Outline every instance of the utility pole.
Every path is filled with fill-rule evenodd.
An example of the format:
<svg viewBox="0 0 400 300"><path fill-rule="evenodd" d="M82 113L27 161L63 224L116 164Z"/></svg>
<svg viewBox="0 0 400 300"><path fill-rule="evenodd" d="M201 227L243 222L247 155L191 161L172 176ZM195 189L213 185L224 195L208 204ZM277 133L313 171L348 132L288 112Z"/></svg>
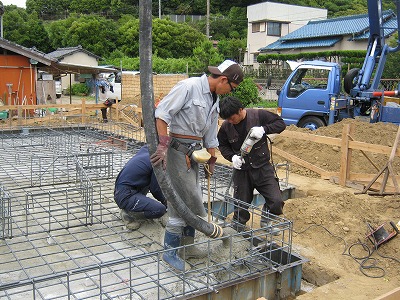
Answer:
<svg viewBox="0 0 400 300"><path fill-rule="evenodd" d="M3 4L0 0L0 37L3 38L3 22L4 6Z"/></svg>
<svg viewBox="0 0 400 300"><path fill-rule="evenodd" d="M159 0L159 19L161 19L161 0Z"/></svg>
<svg viewBox="0 0 400 300"><path fill-rule="evenodd" d="M206 23L206 35L209 40L210 38L210 34L209 30L210 24L210 0L207 0L207 6Z"/></svg>

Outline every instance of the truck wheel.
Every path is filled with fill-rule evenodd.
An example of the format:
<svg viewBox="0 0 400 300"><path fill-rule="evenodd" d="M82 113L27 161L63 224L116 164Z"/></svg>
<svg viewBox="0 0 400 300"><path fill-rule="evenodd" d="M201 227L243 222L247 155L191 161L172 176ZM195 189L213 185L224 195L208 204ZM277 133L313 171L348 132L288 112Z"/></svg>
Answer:
<svg viewBox="0 0 400 300"><path fill-rule="evenodd" d="M298 127L303 128L307 128L311 130L316 130L317 128L325 126L325 124L323 120L317 117L313 116L308 116L310 117L306 117L300 120L298 124Z"/></svg>
<svg viewBox="0 0 400 300"><path fill-rule="evenodd" d="M343 80L345 92L349 94L351 90L356 84L357 77L360 69L358 68L352 68L354 69L350 69L348 73L345 76Z"/></svg>

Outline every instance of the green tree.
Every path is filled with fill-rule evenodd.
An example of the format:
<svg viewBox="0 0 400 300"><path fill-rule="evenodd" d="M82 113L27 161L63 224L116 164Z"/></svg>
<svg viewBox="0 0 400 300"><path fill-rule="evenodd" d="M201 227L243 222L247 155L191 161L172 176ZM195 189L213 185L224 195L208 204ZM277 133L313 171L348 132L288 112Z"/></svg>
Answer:
<svg viewBox="0 0 400 300"><path fill-rule="evenodd" d="M110 54L115 47L116 37L115 35L116 29L115 23L110 21L103 17L89 16L83 16L73 23L67 32L66 39L65 39L69 46L73 46L82 45L83 48L100 56L106 56Z"/></svg>
<svg viewBox="0 0 400 300"><path fill-rule="evenodd" d="M236 88L235 92L228 94L240 99L240 100L245 107L247 107L252 104L257 103L261 100L259 96L257 85L255 83L252 78L248 77L246 77L240 85ZM220 101L223 101L223 97L222 100Z"/></svg>
<svg viewBox="0 0 400 300"><path fill-rule="evenodd" d="M231 21L231 26L230 28L232 32L237 32L241 38L246 38L247 34L247 24L248 26L247 19L247 8L245 7L232 7L229 11L228 17ZM231 36L233 35L228 35Z"/></svg>
<svg viewBox="0 0 400 300"><path fill-rule="evenodd" d="M49 34L53 39L54 46L61 47L66 47L82 45L83 48L94 53L95 54L101 56L108 56L116 47L116 41L117 39L116 34L117 28L115 22L111 22L104 17L90 16L82 16L80 17L71 17L67 19L53 22L48 28Z"/></svg>
<svg viewBox="0 0 400 300"><path fill-rule="evenodd" d="M221 40L218 44L218 49L221 54L226 58L228 58L234 60L238 62L242 62L243 60L243 55L246 48L246 38L240 38L242 39L234 38L230 38L232 39L227 39Z"/></svg>
<svg viewBox="0 0 400 300"><path fill-rule="evenodd" d="M46 20L52 20L61 18L67 16L70 6L71 0L26 0L26 10L29 14L35 12L41 19Z"/></svg>
<svg viewBox="0 0 400 300"><path fill-rule="evenodd" d="M230 28L232 24L231 20L220 14L218 15L213 15L210 19L210 35L212 40L221 40L229 37L231 32Z"/></svg>
<svg viewBox="0 0 400 300"><path fill-rule="evenodd" d="M139 19L128 16L124 16L118 23L120 25L117 30L117 46L120 51L125 55L130 57L134 57L139 56Z"/></svg>
<svg viewBox="0 0 400 300"><path fill-rule="evenodd" d="M69 17L68 19L55 21L48 23L47 22L46 29L48 33L51 45L53 49L56 49L60 47L63 47L69 43L65 40L67 36L68 29L71 27L73 22L77 21L78 17Z"/></svg>
<svg viewBox="0 0 400 300"><path fill-rule="evenodd" d="M153 51L159 58L179 58L191 56L194 48L206 40L205 36L196 30L186 24L176 23L169 20L159 19L157 18L153 20L153 32L152 36L153 40ZM139 20L134 18L124 17L124 22L118 22L122 24L118 29L118 39L117 41L119 49L127 56L139 56Z"/></svg>
<svg viewBox="0 0 400 300"><path fill-rule="evenodd" d="M138 1L126 0L111 0L111 5L110 9L112 17L115 19L117 19L127 14L131 15L137 18L139 17L139 10ZM109 12L108 15L110 14Z"/></svg>
<svg viewBox="0 0 400 300"><path fill-rule="evenodd" d="M223 60L223 56L219 54L217 50L213 46L213 45L210 41L206 40L194 49L193 48L193 53L192 58L189 64L190 65L190 69L192 73L202 73L207 72L207 67L211 65L212 66L219 65Z"/></svg>
<svg viewBox="0 0 400 300"><path fill-rule="evenodd" d="M175 23L169 20L161 20L157 18L153 20L153 46L156 50L157 55L162 58L178 58L191 56L194 48L201 44L201 42L206 40L206 36L186 24Z"/></svg>
<svg viewBox="0 0 400 300"><path fill-rule="evenodd" d="M3 18L3 24L4 38L28 48L35 47L40 51L47 52L51 50L51 48L48 35L43 25L43 23L38 17L36 13L28 14L25 9L13 5L5 6L5 12Z"/></svg>
<svg viewBox="0 0 400 300"><path fill-rule="evenodd" d="M154 57L153 55L153 71L157 73L166 74L170 73L173 74L186 73L187 67L190 63L191 59L189 58L179 58L181 59L174 58L170 58L164 59L159 57L155 55Z"/></svg>
<svg viewBox="0 0 400 300"><path fill-rule="evenodd" d="M70 7L71 10L75 12L80 12L78 13L84 14L99 13L103 15L107 15L107 12L109 12L111 5L111 0L71 0Z"/></svg>
<svg viewBox="0 0 400 300"><path fill-rule="evenodd" d="M383 73L382 78L391 79L396 78L400 78L400 70L398 66L398 63L400 59L400 51L396 51L398 52L392 52L388 54ZM397 42L398 40L398 33L396 33L388 42L389 45L394 48L398 46Z"/></svg>

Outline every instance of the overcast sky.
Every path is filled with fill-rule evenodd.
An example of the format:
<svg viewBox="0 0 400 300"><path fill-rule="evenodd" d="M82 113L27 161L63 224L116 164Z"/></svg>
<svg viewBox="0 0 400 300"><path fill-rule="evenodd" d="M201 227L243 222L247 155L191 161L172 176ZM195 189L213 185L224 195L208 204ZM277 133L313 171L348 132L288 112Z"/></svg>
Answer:
<svg viewBox="0 0 400 300"><path fill-rule="evenodd" d="M4 6L11 5L11 4L15 5L19 7L25 8L25 6L26 0L0 0L3 4Z"/></svg>

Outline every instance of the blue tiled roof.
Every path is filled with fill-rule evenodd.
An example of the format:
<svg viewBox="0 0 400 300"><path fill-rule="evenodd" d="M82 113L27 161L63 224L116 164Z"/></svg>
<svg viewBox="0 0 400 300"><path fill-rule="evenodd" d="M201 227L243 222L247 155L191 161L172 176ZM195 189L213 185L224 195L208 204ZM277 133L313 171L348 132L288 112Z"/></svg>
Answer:
<svg viewBox="0 0 400 300"><path fill-rule="evenodd" d="M260 52L271 51L275 51L289 49L317 47L327 47L335 45L338 42L345 36L352 36L351 40L360 40L369 38L369 21L368 14L349 16L325 20L311 21L306 25L290 33L273 43L259 49ZM383 12L384 25L385 29L384 30L385 36L392 34L397 30L397 22L395 14L390 10Z"/></svg>
<svg viewBox="0 0 400 300"><path fill-rule="evenodd" d="M281 38L283 40L290 40L306 38L346 35L353 34L362 34L369 30L369 21L368 14L359 15L349 16L325 20L311 21L306 25L292 32ZM388 11L383 12L383 16L384 20L394 15L392 11L388 9Z"/></svg>
<svg viewBox="0 0 400 300"><path fill-rule="evenodd" d="M383 25L384 29L384 36L386 37L393 34L393 33L397 31L397 19L393 17L393 18L386 20ZM366 32L360 35L354 37L353 39L356 40L368 39L369 37L369 31Z"/></svg>
<svg viewBox="0 0 400 300"><path fill-rule="evenodd" d="M320 47L329 47L334 45L341 40L342 40L342 37L334 37L336 38L314 39L306 39L294 41L285 41L279 40L262 48L259 49L259 51L267 51L291 49L295 48L297 49L301 48Z"/></svg>

